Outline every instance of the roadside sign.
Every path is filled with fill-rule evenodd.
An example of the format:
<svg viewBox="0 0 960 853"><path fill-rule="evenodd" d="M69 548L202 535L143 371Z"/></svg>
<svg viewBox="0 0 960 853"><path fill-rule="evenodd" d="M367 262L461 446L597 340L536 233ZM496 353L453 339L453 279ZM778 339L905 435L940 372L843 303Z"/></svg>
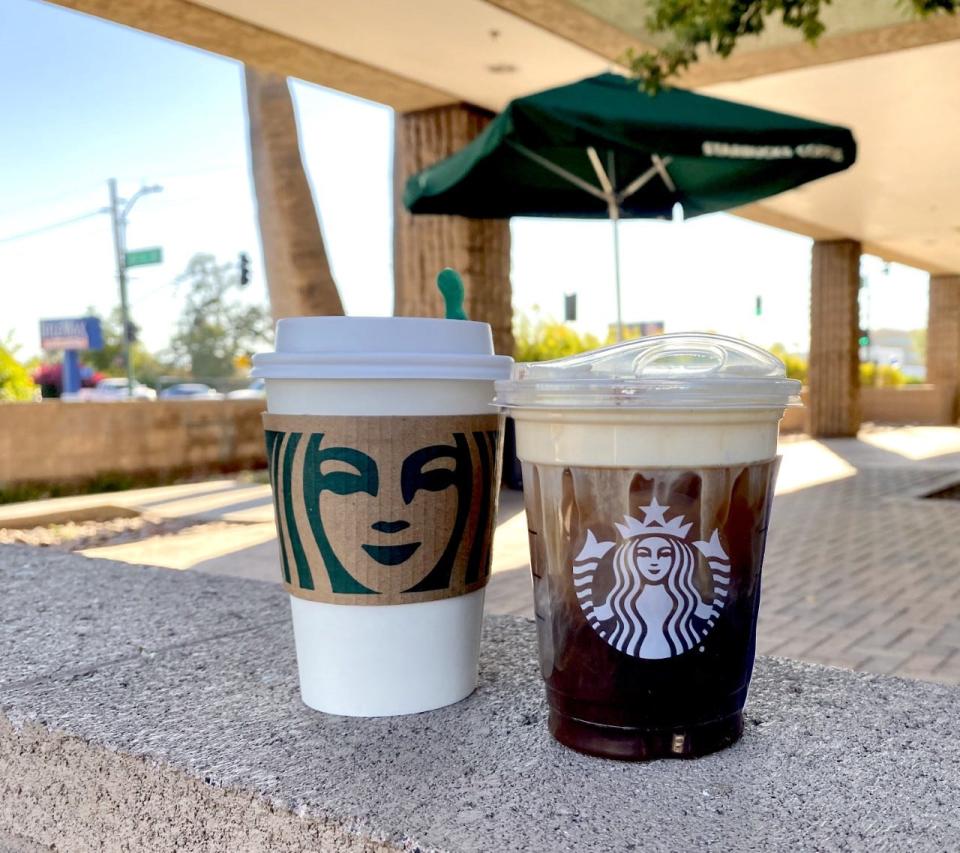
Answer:
<svg viewBox="0 0 960 853"><path fill-rule="evenodd" d="M157 264L162 262L162 247L153 247L144 249L129 251L125 252L125 267L131 267L145 265Z"/></svg>
<svg viewBox="0 0 960 853"><path fill-rule="evenodd" d="M98 350L103 348L103 342L100 321L97 317L82 317L40 320L41 347L46 351L63 350Z"/></svg>

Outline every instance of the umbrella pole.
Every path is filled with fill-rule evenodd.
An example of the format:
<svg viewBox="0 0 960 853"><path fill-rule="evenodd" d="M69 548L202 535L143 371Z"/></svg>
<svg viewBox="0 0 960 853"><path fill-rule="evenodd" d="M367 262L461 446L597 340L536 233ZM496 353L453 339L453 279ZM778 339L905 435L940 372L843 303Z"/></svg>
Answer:
<svg viewBox="0 0 960 853"><path fill-rule="evenodd" d="M623 341L623 327L621 305L621 282L620 259L619 234L619 223L620 219L619 212L614 206L611 211L613 230L614 258L616 305L616 338L617 342Z"/></svg>
<svg viewBox="0 0 960 853"><path fill-rule="evenodd" d="M616 310L616 338L618 342L623 341L623 329L621 305L621 293L619 237L620 203L614 185L616 180L614 155L612 151L608 153L608 164L609 174L604 168L596 149L592 146L588 146L587 154L597 176L602 190L602 196L607 203L609 215L613 225Z"/></svg>

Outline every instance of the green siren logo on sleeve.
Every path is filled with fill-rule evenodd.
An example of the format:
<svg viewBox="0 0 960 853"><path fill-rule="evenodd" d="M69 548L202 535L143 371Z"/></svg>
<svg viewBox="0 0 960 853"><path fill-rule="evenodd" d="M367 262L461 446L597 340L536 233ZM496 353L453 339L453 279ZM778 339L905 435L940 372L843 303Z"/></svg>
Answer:
<svg viewBox="0 0 960 853"><path fill-rule="evenodd" d="M293 596L334 603L379 605L431 600L463 594L485 586L489 576L498 479L498 415L387 417L288 416L264 415L269 470L273 488L284 583Z"/></svg>

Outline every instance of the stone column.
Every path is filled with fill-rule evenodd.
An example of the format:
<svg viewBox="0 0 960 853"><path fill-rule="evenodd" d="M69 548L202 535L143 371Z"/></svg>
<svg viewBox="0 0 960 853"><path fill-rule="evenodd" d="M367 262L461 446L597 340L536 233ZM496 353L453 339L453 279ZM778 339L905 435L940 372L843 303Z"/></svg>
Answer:
<svg viewBox="0 0 960 853"><path fill-rule="evenodd" d="M939 422L943 424L953 424L957 422L958 408L957 404L958 386L960 379L960 275L930 275L926 357L926 380L937 388L939 400Z"/></svg>
<svg viewBox="0 0 960 853"><path fill-rule="evenodd" d="M811 300L811 338L808 381L809 390L808 417L810 435L815 437L856 436L860 423L859 350L859 329L860 243L852 240L815 241L812 256Z"/></svg>
<svg viewBox="0 0 960 853"><path fill-rule="evenodd" d="M443 303L435 284L436 274L447 265L456 269L463 275L466 292L465 307L470 318L486 322L492 326L495 348L498 353L512 355L513 347L510 271L510 233L508 220L482 220L451 216L412 215L402 206L403 189L409 176L459 150L479 133L492 117L491 113L471 105L459 104L396 115L394 169L395 197L394 245L395 315L400 316L443 316Z"/></svg>

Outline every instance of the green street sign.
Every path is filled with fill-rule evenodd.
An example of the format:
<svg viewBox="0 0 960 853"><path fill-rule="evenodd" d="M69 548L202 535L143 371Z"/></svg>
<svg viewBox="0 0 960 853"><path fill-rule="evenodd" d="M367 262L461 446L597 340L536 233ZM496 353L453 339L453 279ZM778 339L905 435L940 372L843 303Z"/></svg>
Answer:
<svg viewBox="0 0 960 853"><path fill-rule="evenodd" d="M149 248L125 252L125 267L130 267L162 263L162 248L158 247Z"/></svg>

